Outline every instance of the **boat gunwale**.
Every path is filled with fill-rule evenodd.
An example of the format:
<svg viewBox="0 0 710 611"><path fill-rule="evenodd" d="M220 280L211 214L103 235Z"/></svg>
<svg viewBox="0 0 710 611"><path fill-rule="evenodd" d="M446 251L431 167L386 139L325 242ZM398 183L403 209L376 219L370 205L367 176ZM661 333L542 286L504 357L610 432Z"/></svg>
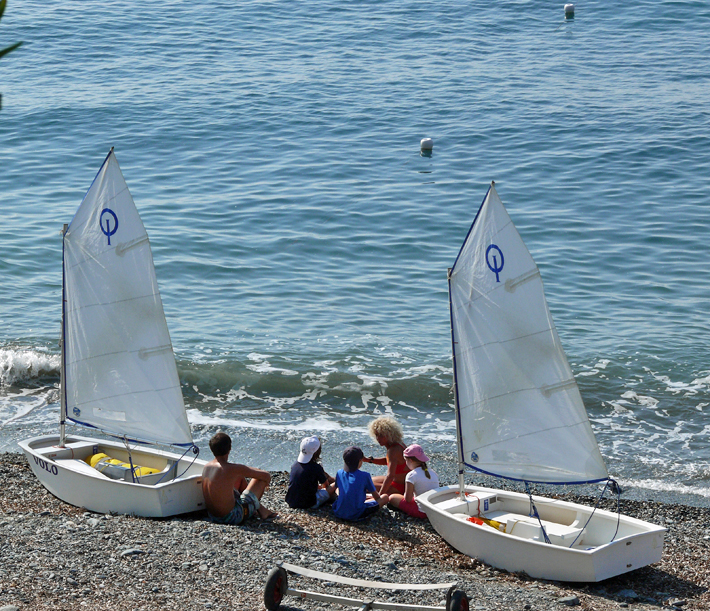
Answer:
<svg viewBox="0 0 710 611"><path fill-rule="evenodd" d="M50 462L59 468L77 475L83 475L78 469L72 469L70 465L54 459L41 453L36 446L40 442L54 440L59 441L59 435L45 435L19 441L18 444L22 450L42 460ZM98 475L102 476L101 481L105 478L107 483L156 490L203 477L201 472L177 477L153 484L146 484L138 482L132 482L119 479L112 479L97 471ZM141 447L131 451L138 454L143 453L161 458L172 459L179 464L187 459L183 456L158 448ZM116 441L106 440L76 436L68 436L65 442L72 443L70 440L89 442L99 445L106 445L121 450L126 451L125 447ZM188 469L199 463L207 464L205 461L196 457L193 461L188 460L190 464ZM43 446L47 447L56 447L60 450L59 446Z"/></svg>

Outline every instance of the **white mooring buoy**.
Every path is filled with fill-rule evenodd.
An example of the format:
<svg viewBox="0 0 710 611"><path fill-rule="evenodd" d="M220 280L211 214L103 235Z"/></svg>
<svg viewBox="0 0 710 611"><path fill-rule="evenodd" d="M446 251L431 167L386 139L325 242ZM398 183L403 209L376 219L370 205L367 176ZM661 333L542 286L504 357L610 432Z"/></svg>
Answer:
<svg viewBox="0 0 710 611"><path fill-rule="evenodd" d="M433 148L433 142L432 138L423 138L420 143L420 146L422 150L432 150Z"/></svg>
<svg viewBox="0 0 710 611"><path fill-rule="evenodd" d="M565 16L569 17L570 16L574 16L575 8L574 4L570 3L564 5L564 8Z"/></svg>

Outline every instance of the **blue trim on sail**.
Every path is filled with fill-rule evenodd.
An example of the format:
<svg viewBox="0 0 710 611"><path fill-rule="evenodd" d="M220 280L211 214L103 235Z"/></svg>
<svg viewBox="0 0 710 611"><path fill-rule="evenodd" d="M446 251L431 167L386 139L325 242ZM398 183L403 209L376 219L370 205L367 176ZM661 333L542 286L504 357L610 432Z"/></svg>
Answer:
<svg viewBox="0 0 710 611"><path fill-rule="evenodd" d="M462 463L467 467L477 472L487 475L507 480L548 485L577 485L598 483L607 481L611 479L609 476L592 480L556 482L552 482L510 477L487 471L474 466L466 462Z"/></svg>
<svg viewBox="0 0 710 611"><path fill-rule="evenodd" d="M453 312L451 296L451 278L452 268L448 275L448 281L450 320L452 351L452 360L454 384L455 412L457 421L458 440L458 458L459 464L464 464L464 457L462 426L460 412L458 407L459 403L458 398L458 387L456 361L456 345L454 331Z"/></svg>
<svg viewBox="0 0 710 611"><path fill-rule="evenodd" d="M66 423L67 415L67 387L66 364L66 284L65 261L65 244L66 234L68 227L62 234L62 290L61 319L62 325L61 348L61 364L62 368L60 380L63 382L60 391L64 396L63 411L60 406L60 426Z"/></svg>
<svg viewBox="0 0 710 611"><path fill-rule="evenodd" d="M479 217L482 209L490 193L492 186L491 184L481 204L456 257L453 265L448 274L448 281L450 320L452 351L452 361L454 382L455 404L455 410L457 422L458 440L459 463L465 465L463 443L462 425L458 401L458 389L456 359L456 341L454 331L454 323L452 302L451 295L451 277L462 252Z"/></svg>
<svg viewBox="0 0 710 611"><path fill-rule="evenodd" d="M86 197L91 190L99 175L108 161L110 156L114 153L113 147L112 147L96 174L89 188L85 194L80 205L77 209L77 213L80 208L81 208L81 204L85 201ZM68 231L76 215L76 211L75 214L72 218L72 220L69 224L67 231Z"/></svg>
<svg viewBox="0 0 710 611"><path fill-rule="evenodd" d="M121 439L125 439L130 442L146 445L163 445L187 448L196 447L194 442L184 443L159 442L154 440L145 440L137 439L117 433L113 433L91 424L80 421L70 417L66 419L78 425L79 425L99 431L107 435Z"/></svg>
<svg viewBox="0 0 710 611"><path fill-rule="evenodd" d="M66 235L69 231L76 215L76 211L62 236L62 352L64 357L66 356L66 324L65 320L66 308L66 281L65 258L65 247ZM102 170L107 163L114 151L112 147L97 172L89 188L85 194L80 205L77 209L78 211L88 195ZM64 384L61 390L64 394L65 400L65 408L67 405L67 392L66 359L63 358L63 374ZM64 415L64 422L67 418L66 412Z"/></svg>
<svg viewBox="0 0 710 611"><path fill-rule="evenodd" d="M453 274L454 270L461 254L477 221L484 205L488 197L492 187L491 185L488 190L484 199L479 207L478 211L473 221L458 253L454 263L451 269Z"/></svg>

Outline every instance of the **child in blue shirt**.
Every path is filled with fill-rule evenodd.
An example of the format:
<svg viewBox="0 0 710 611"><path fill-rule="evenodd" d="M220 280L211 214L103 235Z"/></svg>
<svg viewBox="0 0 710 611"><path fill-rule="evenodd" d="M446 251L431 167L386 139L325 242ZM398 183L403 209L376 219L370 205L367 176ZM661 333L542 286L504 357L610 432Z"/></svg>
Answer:
<svg viewBox="0 0 710 611"><path fill-rule="evenodd" d="M346 520L355 521L363 519L375 512L382 506L388 504L389 494L379 495L370 474L360 470L364 456L362 450L357 447L349 447L343 452L344 468L337 472L335 485L338 492L338 496L333 505L333 511L336 517ZM367 500L366 496L368 492L372 494L374 500Z"/></svg>

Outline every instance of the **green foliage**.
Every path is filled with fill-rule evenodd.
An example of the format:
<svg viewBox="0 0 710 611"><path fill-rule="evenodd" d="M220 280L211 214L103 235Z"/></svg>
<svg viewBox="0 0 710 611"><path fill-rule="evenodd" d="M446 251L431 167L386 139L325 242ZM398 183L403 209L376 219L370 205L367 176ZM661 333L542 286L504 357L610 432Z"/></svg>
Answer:
<svg viewBox="0 0 710 611"><path fill-rule="evenodd" d="M12 51L20 46L21 46L22 42L18 42L13 45L2 50L0 50L0 57L1 57Z"/></svg>
<svg viewBox="0 0 710 611"><path fill-rule="evenodd" d="M4 49L0 49L0 58L14 50L18 48L23 42L18 42ZM0 0L0 19L2 19L6 6L8 0ZM0 109L1 107L1 96L0 94Z"/></svg>
<svg viewBox="0 0 710 611"><path fill-rule="evenodd" d="M4 56L20 46L23 42L19 42L15 44L0 51L0 57ZM0 0L0 18L1 20L5 11L7 0Z"/></svg>

